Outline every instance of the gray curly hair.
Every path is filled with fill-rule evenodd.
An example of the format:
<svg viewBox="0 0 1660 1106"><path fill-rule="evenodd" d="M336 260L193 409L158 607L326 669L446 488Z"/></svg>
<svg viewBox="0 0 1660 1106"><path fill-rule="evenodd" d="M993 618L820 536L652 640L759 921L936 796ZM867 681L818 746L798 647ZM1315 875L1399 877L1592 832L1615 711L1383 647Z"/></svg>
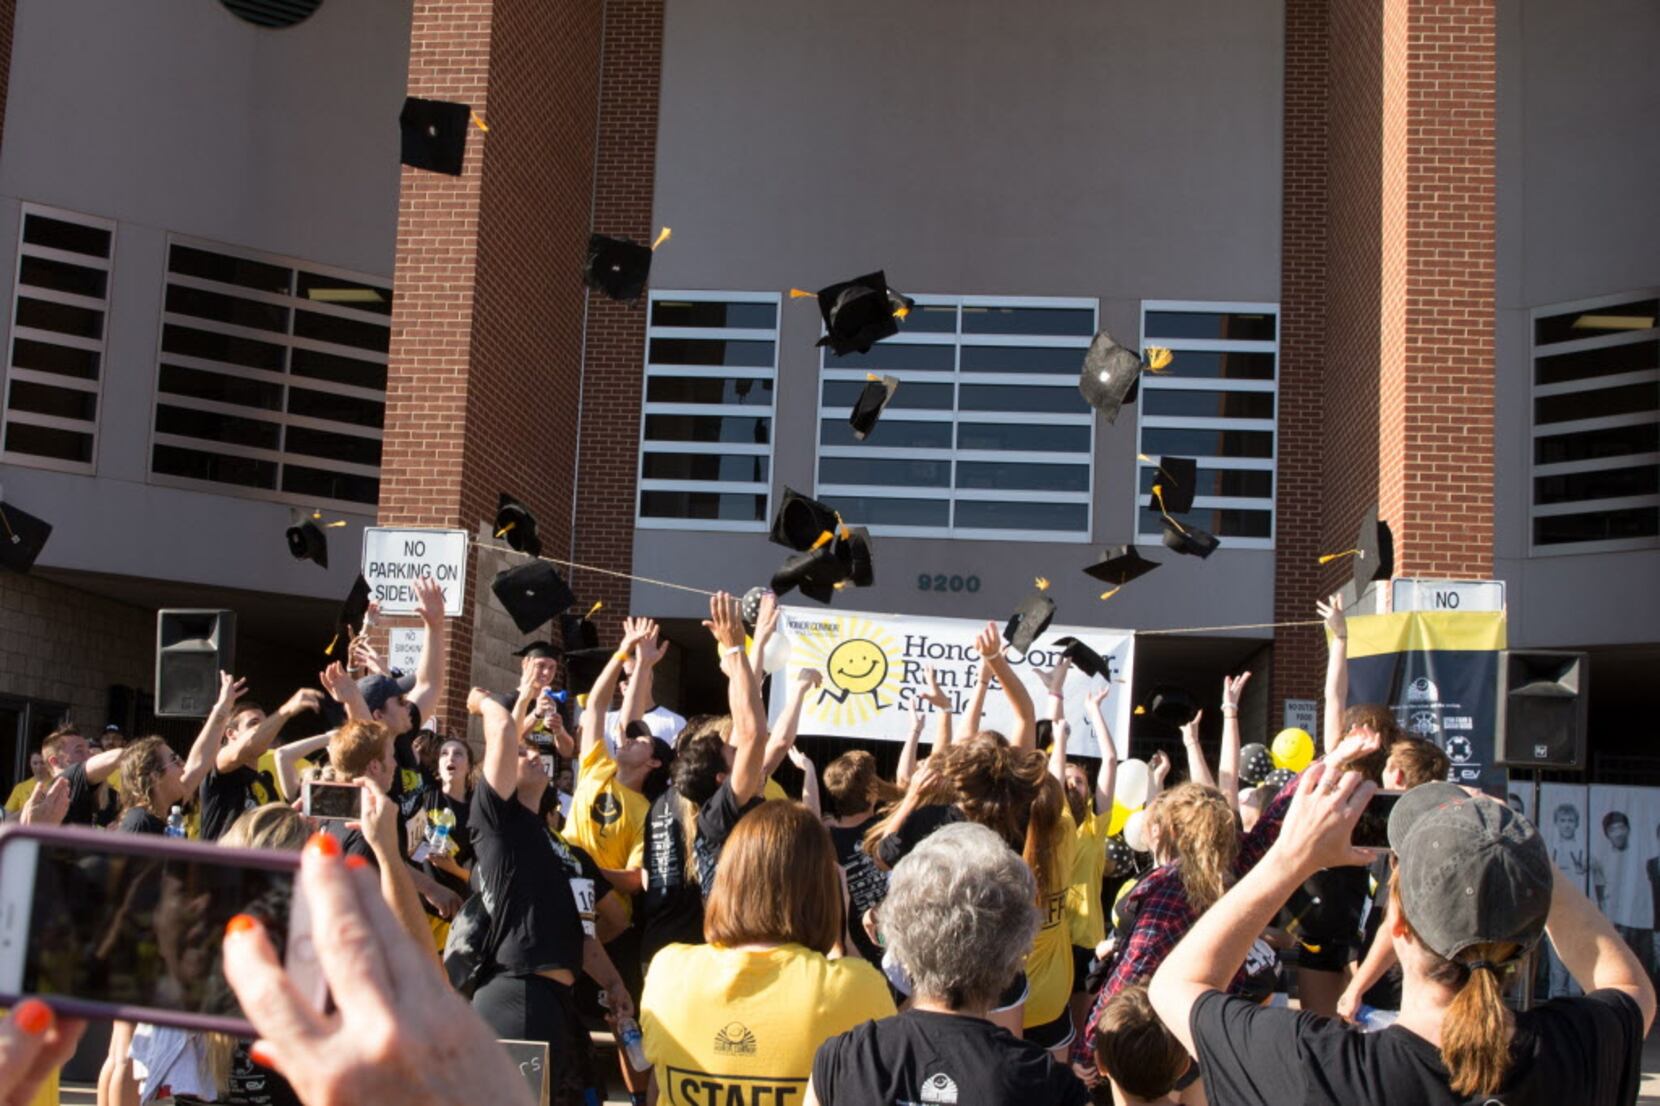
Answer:
<svg viewBox="0 0 1660 1106"><path fill-rule="evenodd" d="M965 821L934 832L894 868L879 914L886 943L910 977L915 996L946 1004L951 1010L990 1008L1021 969L1040 926L1035 878L1025 863L992 829Z"/></svg>

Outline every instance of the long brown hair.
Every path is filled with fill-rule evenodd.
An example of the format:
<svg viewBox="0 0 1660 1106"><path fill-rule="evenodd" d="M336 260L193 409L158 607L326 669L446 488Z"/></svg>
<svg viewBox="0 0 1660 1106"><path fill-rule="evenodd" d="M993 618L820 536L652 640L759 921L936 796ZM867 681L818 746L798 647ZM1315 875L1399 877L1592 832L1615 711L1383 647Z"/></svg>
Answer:
<svg viewBox="0 0 1660 1106"><path fill-rule="evenodd" d="M798 944L827 955L843 934L844 920L839 868L831 839L821 821L800 804L786 800L767 801L743 817L726 842L705 907L703 931L707 943L729 947L750 944Z"/></svg>
<svg viewBox="0 0 1660 1106"><path fill-rule="evenodd" d="M1189 904L1196 913L1202 913L1218 900L1233 881L1240 841L1235 816L1220 792L1213 787L1187 782L1160 794L1148 807L1148 817L1157 829L1161 847L1171 850L1179 860L1176 868Z"/></svg>
<svg viewBox="0 0 1660 1106"><path fill-rule="evenodd" d="M826 767L823 774L824 786L833 803L835 814L841 817L851 817L874 810L880 805L896 802L903 797L903 789L879 776L874 756L866 750L852 750L839 756Z"/></svg>
<svg viewBox="0 0 1660 1106"><path fill-rule="evenodd" d="M1441 958L1420 939L1403 910L1399 915L1403 925L1433 964L1426 973L1433 982L1458 990L1443 1016L1440 1050L1442 1061L1450 1074L1450 1087L1459 1096L1490 1095L1499 1091L1511 1064L1510 1014L1504 1003L1499 971L1485 967L1472 970L1470 964L1508 965L1522 949L1515 943L1480 943L1461 950L1455 959ZM1391 877L1390 892L1398 908L1402 907L1398 892L1399 870Z"/></svg>
<svg viewBox="0 0 1660 1106"><path fill-rule="evenodd" d="M170 750L165 741L157 736L150 736L133 743L124 750L119 761L121 808L123 812L132 809L143 809L158 817L166 817L168 811L156 809L155 787L168 771Z"/></svg>

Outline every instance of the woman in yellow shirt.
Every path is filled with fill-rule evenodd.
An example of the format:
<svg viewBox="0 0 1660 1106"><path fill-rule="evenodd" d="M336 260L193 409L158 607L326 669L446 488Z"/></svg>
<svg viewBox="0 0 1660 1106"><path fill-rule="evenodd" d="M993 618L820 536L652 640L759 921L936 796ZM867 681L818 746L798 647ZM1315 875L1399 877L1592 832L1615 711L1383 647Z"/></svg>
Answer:
<svg viewBox="0 0 1660 1106"><path fill-rule="evenodd" d="M646 1055L654 1067L662 1100L675 1106L722 1106L730 1101L786 1103L802 1101L818 1045L868 1020L892 1016L896 1011L882 973L857 956L839 956L846 943L842 885L833 845L821 821L796 802L768 801L743 816L725 845L704 912L705 945L672 944L657 952L645 981L640 1018Z"/></svg>

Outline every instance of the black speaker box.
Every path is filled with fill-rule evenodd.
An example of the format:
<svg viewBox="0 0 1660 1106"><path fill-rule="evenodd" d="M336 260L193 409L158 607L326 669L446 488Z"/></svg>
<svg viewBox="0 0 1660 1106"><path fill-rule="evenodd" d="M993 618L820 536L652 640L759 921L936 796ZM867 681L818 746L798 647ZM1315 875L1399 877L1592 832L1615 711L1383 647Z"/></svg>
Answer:
<svg viewBox="0 0 1660 1106"><path fill-rule="evenodd" d="M206 718L218 696L220 671L234 671L236 613L229 610L163 609L158 612L155 684L155 717Z"/></svg>
<svg viewBox="0 0 1660 1106"><path fill-rule="evenodd" d="M1588 654L1581 652L1512 651L1503 653L1500 666L1495 762L1499 767L1562 770L1582 770L1587 762L1587 704Z"/></svg>

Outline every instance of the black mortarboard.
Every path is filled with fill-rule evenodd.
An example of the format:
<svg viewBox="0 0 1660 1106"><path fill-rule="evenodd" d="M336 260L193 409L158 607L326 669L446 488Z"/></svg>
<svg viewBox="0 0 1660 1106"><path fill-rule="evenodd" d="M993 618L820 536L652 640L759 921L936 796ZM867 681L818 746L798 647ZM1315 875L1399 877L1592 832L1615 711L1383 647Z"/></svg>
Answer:
<svg viewBox="0 0 1660 1106"><path fill-rule="evenodd" d="M1184 689L1171 686L1161 686L1154 689L1143 707L1136 709L1135 714L1145 714L1170 725L1181 726L1193 720L1198 708L1193 696Z"/></svg>
<svg viewBox="0 0 1660 1106"><path fill-rule="evenodd" d="M818 544L825 533L834 534L838 528L837 514L825 504L801 494L786 486L782 502L774 516L769 537L773 543L798 551L806 551Z"/></svg>
<svg viewBox="0 0 1660 1106"><path fill-rule="evenodd" d="M1088 676L1109 677L1109 667L1106 661L1092 648L1074 637L1068 636L1056 639L1055 644L1063 647L1063 656L1070 658L1077 669Z"/></svg>
<svg viewBox="0 0 1660 1106"><path fill-rule="evenodd" d="M1102 593L1101 598L1106 599L1127 583L1159 567L1160 563L1143 558L1133 544L1106 547L1103 551L1102 560L1084 569L1085 574L1112 586L1109 591Z"/></svg>
<svg viewBox="0 0 1660 1106"><path fill-rule="evenodd" d="M506 492L501 492L499 498L498 512L495 519L494 533L497 538L504 538L512 549L536 557L540 557L542 548L537 529L536 520L527 507Z"/></svg>
<svg viewBox="0 0 1660 1106"><path fill-rule="evenodd" d="M887 284L884 271L879 271L821 289L816 295L826 332L816 345L827 346L838 356L852 352L867 353L873 344L898 332L898 319L904 318L914 306L914 301L890 289ZM793 288L791 298L813 295Z"/></svg>
<svg viewBox="0 0 1660 1106"><path fill-rule="evenodd" d="M28 572L51 534L53 527L44 520L14 506L0 502L0 566L18 573Z"/></svg>
<svg viewBox="0 0 1660 1106"><path fill-rule="evenodd" d="M567 654L599 648L599 633L597 625L592 621L592 616L602 608L603 604L598 601L584 614L567 613L560 616L560 632L564 650Z"/></svg>
<svg viewBox="0 0 1660 1106"><path fill-rule="evenodd" d="M835 547L838 556L848 568L847 582L855 587L868 587L874 584L873 562L869 531L864 527L848 527L836 538Z"/></svg>
<svg viewBox="0 0 1660 1106"><path fill-rule="evenodd" d="M498 573L492 583L492 591L508 612L521 633L530 634L574 603L576 598L565 582L547 561L535 560Z"/></svg>
<svg viewBox="0 0 1660 1106"><path fill-rule="evenodd" d="M520 658L540 658L556 659L563 655L564 650L546 641L535 641L526 644L510 655Z"/></svg>
<svg viewBox="0 0 1660 1106"><path fill-rule="evenodd" d="M1353 579L1356 599L1364 595L1371 582L1389 579L1393 574L1393 537L1389 524L1378 517L1378 508L1374 504L1363 515L1354 548L1340 553L1323 555L1319 559L1320 565L1345 556L1353 556Z"/></svg>
<svg viewBox="0 0 1660 1106"><path fill-rule="evenodd" d="M309 519L299 524L288 528L285 535L291 555L296 559L313 561L324 569L328 568L327 541L324 532L314 521Z"/></svg>
<svg viewBox="0 0 1660 1106"><path fill-rule="evenodd" d="M1194 556L1204 559L1209 557L1221 543L1217 537L1192 525L1179 524L1167 517L1163 519L1163 541L1166 547L1180 554Z"/></svg>
<svg viewBox="0 0 1660 1106"><path fill-rule="evenodd" d="M593 647L565 652L564 658L567 690L578 695L587 695L609 662L613 649Z"/></svg>
<svg viewBox="0 0 1660 1106"><path fill-rule="evenodd" d="M1162 456L1157 464L1154 479L1154 501L1162 508L1162 513L1175 514L1184 514L1192 509L1197 489L1197 461L1191 458Z"/></svg>
<svg viewBox="0 0 1660 1106"><path fill-rule="evenodd" d="M653 254L652 247L627 239L594 234L590 238L585 276L588 287L618 301L639 300L647 285Z"/></svg>
<svg viewBox="0 0 1660 1106"><path fill-rule="evenodd" d="M338 613L334 635L324 654L332 657L343 639L348 640L359 631L366 616L371 596L370 586L365 578L359 574Z"/></svg>
<svg viewBox="0 0 1660 1106"><path fill-rule="evenodd" d="M773 575L770 586L774 593L781 596L793 589L799 589L802 594L818 602L828 604L833 598L836 584L849 579L851 572L851 564L838 555L833 545L827 544L819 547L796 553L785 561Z"/></svg>
<svg viewBox="0 0 1660 1106"><path fill-rule="evenodd" d="M1085 357L1080 376L1080 392L1090 405L1105 414L1109 423L1114 423L1122 405L1133 401L1142 370L1159 371L1170 362L1170 351L1161 347L1148 347L1145 359L1117 343L1104 328L1095 335Z"/></svg>
<svg viewBox="0 0 1660 1106"><path fill-rule="evenodd" d="M411 167L458 176L462 174L469 121L472 114L467 104L406 97L399 118L401 133L401 162Z"/></svg>
<svg viewBox="0 0 1660 1106"><path fill-rule="evenodd" d="M857 440L863 441L874 428L878 420L899 386L898 378L888 375L878 376L867 373L868 378L848 419Z"/></svg>
<svg viewBox="0 0 1660 1106"><path fill-rule="evenodd" d="M1022 653L1026 652L1053 620L1056 608L1055 602L1046 595L1050 582L1040 577L1037 581L1037 591L1022 601L1007 623L1003 636L1010 645Z"/></svg>

